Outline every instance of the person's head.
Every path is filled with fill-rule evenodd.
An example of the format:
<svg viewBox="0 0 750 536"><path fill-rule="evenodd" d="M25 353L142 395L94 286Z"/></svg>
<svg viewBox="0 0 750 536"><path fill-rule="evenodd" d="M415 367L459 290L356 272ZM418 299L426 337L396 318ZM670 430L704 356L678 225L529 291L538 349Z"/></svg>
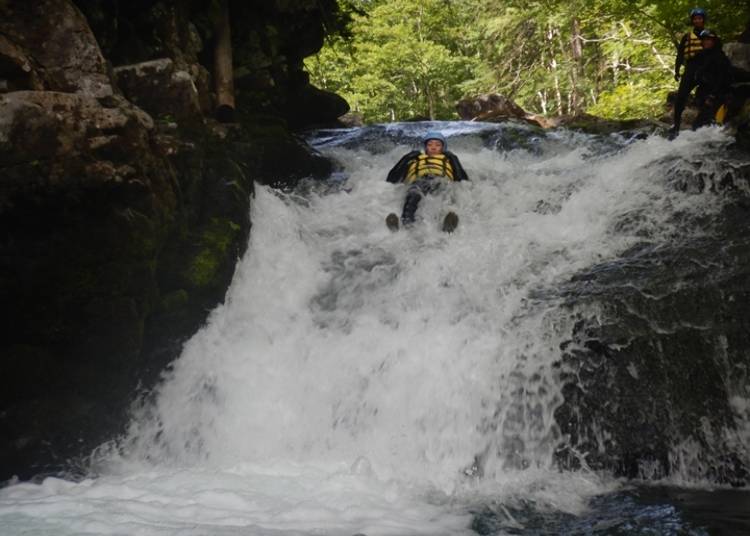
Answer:
<svg viewBox="0 0 750 536"><path fill-rule="evenodd" d="M690 15L690 19L693 26L697 29L701 29L704 27L707 17L706 11L701 8L696 8L691 10Z"/></svg>
<svg viewBox="0 0 750 536"><path fill-rule="evenodd" d="M717 34L710 30L703 30L700 34L701 42L703 49L710 49L715 47L718 40Z"/></svg>
<svg viewBox="0 0 750 536"><path fill-rule="evenodd" d="M443 153L447 144L444 136L440 132L432 131L426 134L423 138L423 140L426 155L432 156Z"/></svg>

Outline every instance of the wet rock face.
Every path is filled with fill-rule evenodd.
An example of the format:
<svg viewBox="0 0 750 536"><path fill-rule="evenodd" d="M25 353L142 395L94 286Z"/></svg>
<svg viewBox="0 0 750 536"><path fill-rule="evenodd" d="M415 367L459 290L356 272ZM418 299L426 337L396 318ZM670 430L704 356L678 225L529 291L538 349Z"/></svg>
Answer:
<svg viewBox="0 0 750 536"><path fill-rule="evenodd" d="M750 44L746 43L733 42L727 44L723 47L724 51L732 63L734 67L750 74Z"/></svg>
<svg viewBox="0 0 750 536"><path fill-rule="evenodd" d="M114 107L104 107L94 97L79 93L23 91L0 95L0 267L0 299L11 308L10 321L0 326L3 349L0 429L9 442L0 447L0 466L4 476L23 471L34 461L50 462L51 455L68 456L78 440L90 439L90 427L113 422L118 399L126 396L135 363L143 338L144 322L159 294L154 281L154 266L160 242L166 237L166 222L173 216L177 203L172 174L164 159L151 152L151 118L125 101Z"/></svg>
<svg viewBox="0 0 750 536"><path fill-rule="evenodd" d="M667 247L636 247L620 260L594 267L576 277L567 290L572 308L581 314L571 339L563 345L561 367L565 401L555 416L567 441L558 454L563 467L579 467L584 463L593 469L609 469L627 477L658 478L675 473L726 484L745 485L750 481L747 431L741 427L748 417L744 402L750 395L750 324L746 315L750 294L750 236L746 223L749 215L747 171L738 167L712 183L714 190L734 192L735 202L726 206L716 223L706 222L707 238L678 241ZM677 188L686 185L682 179L675 180Z"/></svg>
<svg viewBox="0 0 750 536"><path fill-rule="evenodd" d="M22 478L71 466L69 462L120 431L137 388L148 388L224 296L237 260L246 246L250 227L249 201L255 182L291 187L300 177L328 175L331 164L290 133L287 122L274 106L245 109L240 124L225 126L213 121L210 68L210 25L201 17L206 3L152 1L46 0L27 2L0 2L0 297L10 319L0 325L0 450L0 482L15 474ZM319 24L320 2L296 6L271 4L252 13L261 28L282 12L293 18L308 10L312 17L296 24ZM271 91L285 95L292 90L279 76ZM298 48L281 40L275 45L288 56ZM311 46L306 38L300 50Z"/></svg>

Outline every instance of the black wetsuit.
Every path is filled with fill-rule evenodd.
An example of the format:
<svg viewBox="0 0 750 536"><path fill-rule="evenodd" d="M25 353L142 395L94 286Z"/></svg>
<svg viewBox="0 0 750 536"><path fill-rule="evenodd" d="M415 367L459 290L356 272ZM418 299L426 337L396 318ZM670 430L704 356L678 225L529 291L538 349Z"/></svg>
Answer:
<svg viewBox="0 0 750 536"><path fill-rule="evenodd" d="M673 128L675 131L679 130L682 115L689 96L692 91L697 85L695 78L695 58L697 54L689 56L686 53L692 38L693 44L703 30L694 28L691 32L685 34L679 44L675 65L675 76L679 78L679 73L680 67L684 64L685 68L681 78L674 104L674 124Z"/></svg>
<svg viewBox="0 0 750 536"><path fill-rule="evenodd" d="M722 104L726 103L730 94L733 77L733 68L731 62L723 51L719 42L712 48L702 50L694 59L694 79L697 86L696 97L696 103L699 109L699 113L693 124L693 129L709 124L713 121L716 113Z"/></svg>

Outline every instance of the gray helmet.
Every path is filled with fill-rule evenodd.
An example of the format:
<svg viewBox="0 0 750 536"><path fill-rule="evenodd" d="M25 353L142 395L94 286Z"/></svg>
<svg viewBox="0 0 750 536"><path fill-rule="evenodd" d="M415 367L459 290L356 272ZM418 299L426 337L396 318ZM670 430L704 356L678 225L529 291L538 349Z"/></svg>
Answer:
<svg viewBox="0 0 750 536"><path fill-rule="evenodd" d="M443 143L443 149L447 148L447 143L445 138L440 132L436 131L428 131L424 136L422 140L424 145L426 145L428 141L433 140L437 140Z"/></svg>

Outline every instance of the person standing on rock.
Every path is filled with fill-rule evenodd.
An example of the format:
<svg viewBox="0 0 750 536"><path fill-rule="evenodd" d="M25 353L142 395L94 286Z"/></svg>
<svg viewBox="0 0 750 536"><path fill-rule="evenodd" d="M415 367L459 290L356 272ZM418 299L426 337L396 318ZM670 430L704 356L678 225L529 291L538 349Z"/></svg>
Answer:
<svg viewBox="0 0 750 536"><path fill-rule="evenodd" d="M440 132L432 131L423 136L424 151L411 151L401 158L388 174L387 181L391 183L405 182L409 185L404 204L400 222L406 226L412 224L415 220L415 214L419 204L423 197L438 190L443 181L458 181L469 180L467 175L456 155L446 150L447 143L444 136ZM445 217L443 224L443 231L452 232L458 223L458 216L453 212L449 212ZM386 219L387 227L393 231L399 229L399 217L394 213L390 213Z"/></svg>
<svg viewBox="0 0 750 536"><path fill-rule="evenodd" d="M706 11L700 8L696 8L690 11L690 19L693 26L692 30L683 36L678 46L675 67L675 80L680 82L674 104L674 123L670 131L670 139L674 139L679 133L682 115L689 96L692 91L697 85L695 78L695 57L702 49L700 34L704 29L707 16ZM684 71L680 75L680 69L684 65Z"/></svg>
<svg viewBox="0 0 750 536"><path fill-rule="evenodd" d="M731 62L723 51L718 37L712 30L703 30L701 36L703 50L695 58L695 80L697 85L696 96L696 102L699 112L692 126L693 130L712 123L717 119L717 113L728 101L730 94L733 75Z"/></svg>

